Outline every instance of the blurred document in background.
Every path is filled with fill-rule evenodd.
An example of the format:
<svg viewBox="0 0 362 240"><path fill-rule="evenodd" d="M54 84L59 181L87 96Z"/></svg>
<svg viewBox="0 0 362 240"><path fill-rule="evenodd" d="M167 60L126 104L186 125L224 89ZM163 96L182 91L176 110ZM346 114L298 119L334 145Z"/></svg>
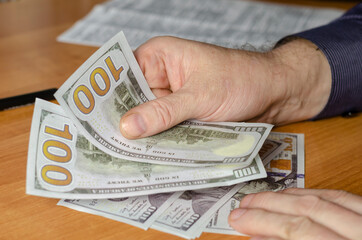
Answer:
<svg viewBox="0 0 362 240"><path fill-rule="evenodd" d="M200 41L233 48L241 48L253 51L265 51L269 49L284 36L325 24L340 16L344 11L332 9L298 7L238 0L141 0L137 1L131 0L113 0L97 6L86 16L58 37L58 41L72 43L97 46L101 46L122 29L127 37L132 49L136 48L141 44L152 37L170 35L188 39Z"/></svg>

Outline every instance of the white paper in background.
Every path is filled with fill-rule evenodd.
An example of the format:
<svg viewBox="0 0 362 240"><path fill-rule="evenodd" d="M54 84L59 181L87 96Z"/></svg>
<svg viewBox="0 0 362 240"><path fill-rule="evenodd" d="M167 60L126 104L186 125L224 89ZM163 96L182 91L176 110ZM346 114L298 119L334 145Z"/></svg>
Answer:
<svg viewBox="0 0 362 240"><path fill-rule="evenodd" d="M117 33L123 30L133 50L151 37L169 35L216 44L221 46L258 51L265 51L271 48L278 40L287 35L325 24L340 16L344 11L334 9L312 8L301 7L236 0L114 0L95 6L91 12L58 37L58 41L72 43L97 46L101 46Z"/></svg>

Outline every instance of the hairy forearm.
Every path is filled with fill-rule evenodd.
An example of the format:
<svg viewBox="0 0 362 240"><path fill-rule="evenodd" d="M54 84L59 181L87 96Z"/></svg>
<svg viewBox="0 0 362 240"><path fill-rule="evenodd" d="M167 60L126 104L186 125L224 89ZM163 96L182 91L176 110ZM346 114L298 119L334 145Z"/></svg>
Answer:
<svg viewBox="0 0 362 240"><path fill-rule="evenodd" d="M253 121L270 122L279 125L309 119L315 116L323 109L327 102L330 94L331 86L331 71L327 60L323 53L310 41L302 39L294 39L279 46L268 53L262 54L259 66L256 65L251 77L259 81L258 78L263 77L268 78L263 81L267 88L265 94L272 95L266 110L263 114L250 120Z"/></svg>

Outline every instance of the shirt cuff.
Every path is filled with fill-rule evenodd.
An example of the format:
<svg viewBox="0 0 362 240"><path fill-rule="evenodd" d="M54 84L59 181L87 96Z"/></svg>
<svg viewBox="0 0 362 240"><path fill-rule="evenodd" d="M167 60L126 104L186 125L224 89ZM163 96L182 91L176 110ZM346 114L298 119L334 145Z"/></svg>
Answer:
<svg viewBox="0 0 362 240"><path fill-rule="evenodd" d="M330 65L332 78L331 92L327 103L323 110L312 119L318 119L330 117L343 114L350 112L357 112L362 111L362 32L361 15L359 15L359 19L353 20L343 17L327 25L319 27L299 33L293 35L292 37L298 37L306 39L314 43L325 55Z"/></svg>

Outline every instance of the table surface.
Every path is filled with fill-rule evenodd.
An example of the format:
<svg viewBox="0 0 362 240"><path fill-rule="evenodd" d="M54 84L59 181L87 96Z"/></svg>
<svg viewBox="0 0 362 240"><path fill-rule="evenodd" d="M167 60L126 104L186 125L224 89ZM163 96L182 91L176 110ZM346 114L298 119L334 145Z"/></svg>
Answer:
<svg viewBox="0 0 362 240"><path fill-rule="evenodd" d="M0 98L12 96L60 86L96 49L91 47L56 42L56 37L70 27L74 22L87 14L95 4L102 2L101 0L18 0L0 4L0 79L1 83ZM27 152L33 105L30 105L0 112L0 125L1 129L0 150L0 239L148 239L178 239L180 238L153 230L145 231L119 222L57 206L58 200L25 195ZM362 195L361 161L362 157L362 113L357 116L350 118L336 117L324 120L302 122L274 128L274 131L300 133L305 134L305 148L306 164L305 181L307 188L318 188L341 189L357 194ZM357 2L331 1L296 1L295 4L346 9L352 7ZM248 239L243 237L204 233L200 239ZM270 1L266 2L288 3L291 1Z"/></svg>

